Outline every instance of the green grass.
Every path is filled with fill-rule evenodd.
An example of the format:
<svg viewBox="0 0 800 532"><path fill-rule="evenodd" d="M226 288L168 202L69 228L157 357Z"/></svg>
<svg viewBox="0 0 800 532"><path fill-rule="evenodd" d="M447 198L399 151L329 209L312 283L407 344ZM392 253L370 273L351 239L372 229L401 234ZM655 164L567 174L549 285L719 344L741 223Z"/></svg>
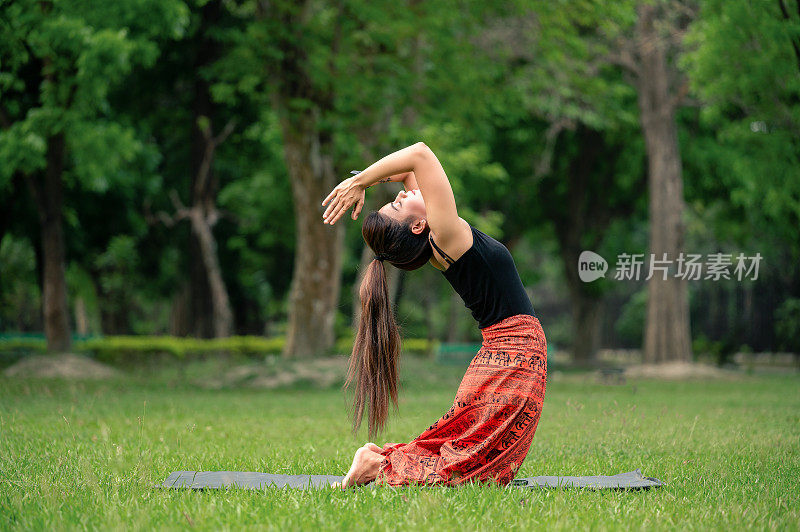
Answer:
<svg viewBox="0 0 800 532"><path fill-rule="evenodd" d="M799 529L800 520L800 379L797 375L743 377L740 381L635 382L620 386L604 386L583 375L552 376L534 443L518 476L545 474L613 474L641 467L645 475L658 477L667 484L662 489L640 492L506 489L471 485L456 489L369 489L346 493L338 491L166 491L151 488L174 470L228 470L344 474L356 448L368 440L363 433L354 439L349 432L345 398L339 389L232 390L204 391L180 384L166 371L99 384L0 379L0 529L168 529L192 527L206 529L272 528L281 530L312 529L492 529L509 527L579 529ZM404 360L400 412L377 442L410 440L448 409L461 375L459 368L432 367L426 362L409 356Z"/></svg>

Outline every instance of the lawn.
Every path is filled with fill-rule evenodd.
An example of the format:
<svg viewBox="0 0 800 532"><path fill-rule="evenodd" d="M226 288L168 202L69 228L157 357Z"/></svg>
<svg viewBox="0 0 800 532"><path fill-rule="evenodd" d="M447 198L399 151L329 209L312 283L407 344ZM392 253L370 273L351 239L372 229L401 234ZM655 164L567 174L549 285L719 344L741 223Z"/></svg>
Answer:
<svg viewBox="0 0 800 532"><path fill-rule="evenodd" d="M466 529L529 528L793 529L800 527L800 382L798 374L747 376L733 380L670 382L636 381L617 386L598 385L589 374L552 374L539 427L532 447L518 476L549 474L613 474L641 467L645 475L661 478L665 488L639 492L597 492L582 490L524 490L483 486L435 489L363 489L355 491L166 491L151 488L174 470L236 470L271 472L345 474L355 449L368 440L363 432L354 438L350 433L345 397L339 388L317 389L308 386L276 390L204 390L188 385L169 369L98 383L0 379L0 529L133 529L172 528L239 529L243 527L281 529ZM376 442L408 441L449 408L462 372L408 356L403 362L400 412Z"/></svg>

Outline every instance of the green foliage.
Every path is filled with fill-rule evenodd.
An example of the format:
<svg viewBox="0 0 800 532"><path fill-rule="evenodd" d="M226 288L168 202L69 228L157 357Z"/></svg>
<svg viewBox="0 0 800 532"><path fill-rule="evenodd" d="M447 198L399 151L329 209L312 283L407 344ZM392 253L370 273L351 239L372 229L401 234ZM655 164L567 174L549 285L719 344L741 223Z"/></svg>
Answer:
<svg viewBox="0 0 800 532"><path fill-rule="evenodd" d="M97 3L49 3L26 1L4 5L4 20L0 32L0 63L4 67L0 83L0 96L7 111L6 120L11 122L0 133L0 185L15 172L30 174L44 168L47 138L58 133L64 133L73 155L71 162L74 176L92 188L102 190L108 187L107 179L119 168L133 159L144 147L127 126L109 121L108 93L139 65L152 66L159 50L151 39L167 28L172 35L179 35L186 13L184 4L176 0L162 1L129 0L115 3L118 9L109 9ZM131 26L141 29L142 33L131 32ZM146 24L140 17L146 12Z"/></svg>
<svg viewBox="0 0 800 532"><path fill-rule="evenodd" d="M224 174L230 174L230 180L219 193L219 206L237 219L236 231L227 239L226 248L237 257L236 281L265 317L275 314L276 300L281 301L289 285L295 240L294 219L291 202L291 189L280 150L281 142L276 115L265 109L259 120L247 127L241 134L241 139L231 139L250 148L243 154L240 150L224 152L225 162L233 167L228 171L223 167Z"/></svg>
<svg viewBox="0 0 800 532"><path fill-rule="evenodd" d="M477 139L469 129L456 123L450 122L423 127L419 136L438 154L442 164L448 174L454 194L457 199L460 216L481 230L499 239L503 237L501 227L504 216L502 212L489 208L490 200L496 198L496 191L505 189L509 178L507 171L502 165L492 159L489 146L483 141Z"/></svg>
<svg viewBox="0 0 800 532"><path fill-rule="evenodd" d="M796 353L800 353L800 298L788 298L775 310L775 331L781 349Z"/></svg>
<svg viewBox="0 0 800 532"><path fill-rule="evenodd" d="M48 138L63 132L68 152L64 172L68 301L84 300L92 333L167 334L175 302L191 278L190 229L184 221L168 228L160 222L176 213L172 193L188 204L198 144L194 125L207 124L215 134L230 122L234 132L216 149L213 172L220 217L214 228L220 262L240 333L282 334L297 238L280 121L292 113L312 115L320 139L331 139L336 173L358 168L403 145L422 139L435 149L451 179L462 217L510 245L525 284L558 310L543 316L548 337L568 345L572 334L558 229L610 215L611 223L578 226L579 244L609 258L620 252L645 252L647 240L644 144L639 129L635 87L617 65L621 43L629 39L636 20L636 1L515 2L500 3L348 1L329 3L312 0L304 12L296 2L122 0L111 2L42 2L20 0L2 3L0 24L0 208L10 207L9 222L0 215L0 330L42 329L35 247L38 243L37 213L26 192L25 176L38 176L47 163ZM800 214L800 82L792 43L800 34L800 19L794 10L785 18L777 2L704 0L683 44L688 51L680 62L693 105L679 109L679 135L688 210L687 250L716 250L737 241L750 255L759 250L773 269L770 287L796 287ZM406 276L398 315L405 327L404 350L429 352L424 336L431 330L442 338L452 326L463 339L479 339L479 331L463 307L451 313L450 286L416 271ZM351 287L363 245L358 224L349 225L343 260L345 284L336 322L339 335L350 329ZM639 343L644 320L643 294L636 294L615 323L625 342ZM780 345L794 346L793 309L788 301L779 311ZM569 183L571 167L596 148L601 152L583 184ZM301 85L285 68L292 49L300 53L309 85ZM595 298L617 288L605 279L580 288ZM273 105L278 90L288 95L286 108ZM164 344L168 353L206 352ZM673 10L670 16L693 17L691 10ZM346 354L353 345L342 339L336 348Z"/></svg>
<svg viewBox="0 0 800 532"><path fill-rule="evenodd" d="M800 16L793 10L786 19L780 9L780 3L767 0L747 2L729 2L722 0L708 0L701 3L700 17L693 24L687 39L689 50L682 63L689 75L691 91L703 102L700 115L703 124L713 132L710 139L701 145L706 154L702 172L716 182L706 186L713 190L716 184L723 189L727 219L744 218L749 224L730 224L729 232L740 237L739 230L747 235L753 224L779 236L792 246L795 259L800 255L795 230L800 220L800 80L798 60L793 44L800 40Z"/></svg>
<svg viewBox="0 0 800 532"><path fill-rule="evenodd" d="M731 338L720 340L710 340L703 334L701 334L692 341L692 347L697 359L704 362L712 362L722 366L731 362L733 356L740 346L735 343Z"/></svg>
<svg viewBox="0 0 800 532"><path fill-rule="evenodd" d="M116 363L129 363L142 362L164 354L169 358L182 359L202 357L221 354L242 356L254 358L280 355L285 343L285 337L235 336L226 338L204 339L164 336L137 336L124 335L99 337L75 341L73 347L75 351L87 354L99 360ZM46 352L46 341L42 338L0 338L0 353L35 352ZM431 344L427 339L407 338L402 341L403 353L425 355L435 350L436 342ZM336 350L344 355L352 351L353 338L340 338L336 344Z"/></svg>
<svg viewBox="0 0 800 532"><path fill-rule="evenodd" d="M4 338L0 339L0 353L5 354L27 354L34 353L43 354L47 352L46 341L42 338L17 337L15 338Z"/></svg>
<svg viewBox="0 0 800 532"><path fill-rule="evenodd" d="M242 336L214 339L202 339L173 337L127 336L112 336L76 343L75 349L88 353L99 360L118 362L142 361L154 355L166 355L179 359L224 353L248 356L278 355L283 347L284 339L280 337L270 338Z"/></svg>
<svg viewBox="0 0 800 532"><path fill-rule="evenodd" d="M614 326L617 333L622 341L629 345L638 347L643 345L643 335L647 310L647 288L644 287L633 294L624 306Z"/></svg>
<svg viewBox="0 0 800 532"><path fill-rule="evenodd" d="M250 357L260 357L280 354L285 341L283 337L236 336L227 338L209 339L186 338L166 336L106 336L76 341L73 346L74 351L87 354L99 360L117 363L141 362L159 355L165 355L171 358L182 359L221 354L239 355ZM0 340L0 353L21 351L46 352L46 341L41 338L10 338Z"/></svg>
<svg viewBox="0 0 800 532"><path fill-rule="evenodd" d="M401 345L403 352L421 355L427 355L435 351L440 343L436 340L432 341L422 338L406 338L402 340Z"/></svg>
<svg viewBox="0 0 800 532"><path fill-rule="evenodd" d="M25 326L41 321L39 308L40 292L36 278L35 252L29 242L10 234L0 241L0 330L25 330Z"/></svg>

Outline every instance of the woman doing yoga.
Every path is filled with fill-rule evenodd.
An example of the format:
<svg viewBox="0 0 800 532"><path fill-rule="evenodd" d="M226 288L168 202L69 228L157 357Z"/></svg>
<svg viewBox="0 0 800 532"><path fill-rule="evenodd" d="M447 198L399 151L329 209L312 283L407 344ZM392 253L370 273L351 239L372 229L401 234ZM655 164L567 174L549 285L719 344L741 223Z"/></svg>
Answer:
<svg viewBox="0 0 800 532"><path fill-rule="evenodd" d="M357 431L366 408L370 438L386 424L390 400L397 406L397 366L400 350L400 337L389 300L384 262L409 271L430 263L440 271L463 300L478 323L483 339L481 348L470 363L449 411L409 443L387 443L383 448L369 442L357 451L341 488L372 482L391 485L432 484L453 485L468 482L496 482L505 486L513 479L529 450L540 417L546 386L546 339L508 249L459 217L450 183L435 154L421 142L384 157L356 175L341 182L324 200L323 223L335 224L352 206L355 221L364 205L365 189L379 182L402 181L405 189L391 202L368 214L362 226L363 237L376 256L367 269L360 287L361 312L358 332L350 359L346 387L355 386L353 428Z"/></svg>

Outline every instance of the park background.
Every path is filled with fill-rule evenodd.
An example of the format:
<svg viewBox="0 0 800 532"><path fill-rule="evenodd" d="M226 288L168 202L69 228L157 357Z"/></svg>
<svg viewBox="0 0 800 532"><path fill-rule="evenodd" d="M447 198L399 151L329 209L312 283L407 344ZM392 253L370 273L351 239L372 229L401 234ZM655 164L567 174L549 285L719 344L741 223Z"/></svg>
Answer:
<svg viewBox="0 0 800 532"><path fill-rule="evenodd" d="M594 361L600 348L644 348L649 361L687 360L710 353L723 363L735 352L800 351L800 184L798 106L800 61L797 6L776 2L731 4L722 2L647 4L637 12L633 3L511 3L501 7L470 3L137 2L101 6L94 3L3 3L2 126L0 133L0 296L3 333L46 333L50 351L68 351L72 336L148 335L207 338L249 335L284 338L283 356L306 357L329 353L338 338L351 337L359 271L371 257L360 236L360 223L321 224L321 201L339 181L390 152L422 139L438 154L452 182L462 217L509 246L551 342L581 362ZM481 339L471 317L441 275L429 268L409 274L391 268L392 295L406 338L455 342ZM637 282L609 278L585 284L577 277L580 251L593 249L612 263L620 253L676 257L681 253L728 255L728 278L671 279L646 283L647 264ZM738 254L761 257L757 278L735 278L734 267ZM377 208L395 195L398 184L370 188L366 208Z"/></svg>
<svg viewBox="0 0 800 532"><path fill-rule="evenodd" d="M314 465L346 470L353 450L340 388L352 340L360 271L373 256L361 239L360 220L323 225L321 201L338 182L392 151L422 140L438 155L452 184L461 217L508 246L547 335L554 380L548 389L551 421L544 416L528 462L559 444L558 459L546 469L537 461L521 474L609 472L648 459L658 476L708 478L707 464L729 484L753 469L774 478L763 500L744 491L712 501L730 512L712 516L669 489L630 510L649 523L658 507L675 527L689 514L710 526L765 522L780 527L797 520L783 495L798 485L797 369L800 346L800 8L798 0L516 1L511 2L122 0L112 2L0 0L0 363L4 369L0 424L10 439L2 457L5 526L159 525L175 516L137 509L147 485L174 469L208 467L301 472ZM459 297L433 267L405 273L390 267L390 290L404 338L406 402L388 441L406 441L444 412L470 355L468 346L453 366L442 365L443 356L480 341L480 331ZM676 257L681 253L730 256L729 278L667 279L614 280L615 261L622 253ZM257 449L226 444L229 434L203 433L216 448L212 453L199 441L177 452L164 443L164 430L192 434L227 417L232 431L285 444L256 459ZM629 368L644 361L666 376L669 363L705 362L718 368L692 374L699 382L630 381L606 370L597 383L585 368ZM569 527L564 513L610 525L627 513L604 517L602 496L587 508L567 494L540 519ZM275 432L252 428L265 405L277 412L300 397L330 420L326 429L311 429L310 413L272 418ZM635 404L643 404L640 432L678 403L685 408L646 437L648 452L623 437ZM31 503L25 491L60 470L56 487L81 477L89 488L74 493L75 514L57 493L39 487ZM584 445L552 435L565 423L580 431L613 409L602 443L590 432ZM577 257L588 249L609 260L607 277L589 283L580 281ZM395 197L399 184L381 184L367 190L366 211ZM772 440L735 432L752 408ZM715 457L703 465L670 461L678 452L664 441ZM737 255L761 257L757 276L736 279ZM185 497L184 524L212 511ZM303 426L335 451L308 452L303 431ZM722 466L743 447L762 462ZM462 499L443 503L439 525L456 527L447 510ZM373 522L350 514L352 525L388 526L379 513ZM278 523L297 524L276 497ZM66 453L57 461L46 453L51 437ZM327 527L323 511L305 524ZM624 446L627 460L603 461ZM95 499L117 500L100 510ZM259 505L242 494L237 504ZM31 468L9 476L20 462ZM578 459L606 448L587 463Z"/></svg>

